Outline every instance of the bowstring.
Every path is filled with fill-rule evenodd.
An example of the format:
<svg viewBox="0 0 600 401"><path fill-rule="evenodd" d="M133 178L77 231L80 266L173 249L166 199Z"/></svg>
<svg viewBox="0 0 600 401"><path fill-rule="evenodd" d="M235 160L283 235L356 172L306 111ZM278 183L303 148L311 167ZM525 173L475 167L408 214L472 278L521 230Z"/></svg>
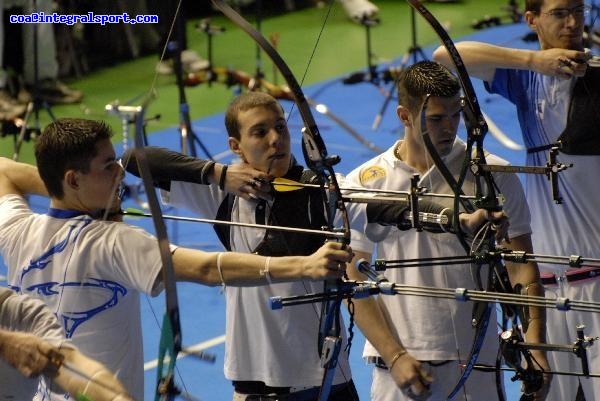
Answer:
<svg viewBox="0 0 600 401"><path fill-rule="evenodd" d="M428 179L430 191L433 191L433 181L432 176L436 168L435 162L432 159L428 149L424 142L423 135L419 135L419 139L423 147L424 156L428 170L426 174ZM458 337L458 328L455 319L455 313L449 312L454 338L458 362L461 363L462 359ZM421 132L427 132L425 111L430 97L430 95L427 95L422 106L420 122L421 126ZM442 267L443 275L447 283L449 283L448 275L445 267ZM467 399L467 394L464 385L462 390L465 400ZM454 195L456 196L460 196L460 192ZM454 213L455 217L459 214ZM437 173L441 175L441 171ZM453 188L449 188L451 192ZM460 308L460 305L456 306Z"/></svg>
<svg viewBox="0 0 600 401"><path fill-rule="evenodd" d="M333 9L334 0L329 0L327 7L322 20L321 26L316 38L315 43L308 59L303 73L298 85L302 86L308 74L308 72L315 57L316 52L325 31L325 27ZM354 325L353 311L354 309L350 299L347 307L350 313L350 321L348 329L350 330L349 336L347 340L346 346L343 351L349 353L353 336L351 329ZM351 373L345 371L344 367L340 364L338 364L339 371L343 377L346 383L348 383L351 377ZM320 321L320 313L315 303L314 302L312 308L315 313L315 317ZM296 102L293 100L288 116L288 122L296 106ZM305 280L301 280L306 293L308 293L308 289ZM329 198L327 191L323 191L324 200Z"/></svg>
<svg viewBox="0 0 600 401"><path fill-rule="evenodd" d="M303 73L299 82L300 87L303 85L315 56L317 48L321 41L322 36L325 30L325 26L331 14L333 8L334 0L329 0L323 20L321 24L321 27L318 33L312 50L309 56ZM296 106L296 102L292 100L290 110L288 114L288 121Z"/></svg>

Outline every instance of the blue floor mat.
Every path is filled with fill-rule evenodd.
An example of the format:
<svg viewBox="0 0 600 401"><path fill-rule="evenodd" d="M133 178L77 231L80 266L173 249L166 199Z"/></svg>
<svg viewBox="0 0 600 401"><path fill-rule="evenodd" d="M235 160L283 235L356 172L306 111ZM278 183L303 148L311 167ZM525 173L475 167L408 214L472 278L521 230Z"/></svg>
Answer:
<svg viewBox="0 0 600 401"><path fill-rule="evenodd" d="M184 347L194 346L215 354L216 362L212 364L185 357L178 364L178 382L184 391L203 401L231 400L232 386L223 376L223 344L225 302L219 288L210 288L189 284L178 284ZM341 118L368 141L383 149L390 147L401 133L395 112L396 98L392 100L383 114L380 126L376 131L371 128L391 88L391 83L376 86L370 83L345 85L337 78L304 88L306 95L321 104L327 106L329 111ZM362 144L328 117L314 111L320 131L330 154L337 154L342 158L335 171L346 173L374 156L374 152ZM143 326L146 368L145 399L154 399L156 376L155 361L160 333L159 325L164 308L164 296L142 300ZM512 105L497 96L486 94L480 81L474 81L481 108L505 134L517 143L521 143L520 134ZM228 151L222 113L193 122L193 132L218 161L228 163L234 160L234 155ZM172 222L167 224L171 241L179 245L198 248L209 251L220 250L221 247L210 225ZM520 39L530 30L523 24L497 27L476 33L468 38L502 45L518 47L532 47L538 44L526 43ZM362 400L369 400L370 376L371 368L363 363L361 357L364 339L357 330L351 355L353 375ZM301 122L296 108L289 102L282 103L290 115L289 124L292 135L292 147L297 159L303 163L300 141ZM515 164L524 164L525 152L507 149L489 133L485 143L488 150ZM180 150L181 146L177 127L150 135L149 144ZM509 400L516 400L519 396L517 385L507 381L507 395ZM153 231L150 219L127 219L127 221ZM139 180L128 175L125 182L134 187L139 186ZM32 201L38 210L46 209L44 201L36 198ZM140 208L140 203L131 198L123 206ZM166 207L165 214L187 215L181 211ZM425 53L429 58L433 48L427 48ZM203 156L201 149L197 148L198 156ZM399 65L400 58L390 65ZM380 65L381 70L388 65ZM461 134L464 140L464 128Z"/></svg>

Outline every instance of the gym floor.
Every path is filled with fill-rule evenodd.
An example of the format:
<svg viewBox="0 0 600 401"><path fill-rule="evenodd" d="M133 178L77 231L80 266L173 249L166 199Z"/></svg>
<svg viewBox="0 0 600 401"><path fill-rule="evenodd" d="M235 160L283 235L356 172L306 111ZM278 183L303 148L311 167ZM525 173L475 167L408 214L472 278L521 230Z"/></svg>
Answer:
<svg viewBox="0 0 600 401"><path fill-rule="evenodd" d="M307 96L324 105L368 141L383 149L389 147L400 133L393 108L394 100L384 112L382 122L376 131L371 127L392 84L366 82L345 86L340 79L355 71L364 71L367 64L366 28L347 20L339 4L334 4L324 26L326 8L309 8L265 19L262 24L264 35L279 33L280 39L278 50L301 82ZM56 117L84 117L105 119L114 126L116 147L120 153L125 139L131 139L132 131L124 138L120 119L103 112L105 105L116 100L123 104L140 104L141 98L153 88L159 93L150 106L146 115L162 114L160 120L148 123L149 143L180 150L178 93L172 76L155 76L156 56L148 56L96 71L68 83L85 92L84 104L52 107ZM218 289L180 283L178 287L184 346L216 354L216 363L210 364L185 356L179 363L178 383L192 398L206 401L230 399L232 390L222 371L224 331L224 298ZM510 24L503 0L465 0L457 3L427 4L432 13L448 28L452 39L470 38L514 47L531 47L537 44L521 40L529 30L525 24ZM222 112L238 89L215 83L186 89L194 133L217 161L231 162L234 158L227 148ZM373 64L381 71L400 65L403 55L413 44L409 7L405 2L394 0L375 1L380 8L381 24L370 29ZM513 107L497 97L485 93L480 82L474 81L482 109L501 132L515 142L511 148L488 133L486 148L515 164L523 164L524 152L517 149L521 141ZM253 42L221 16L213 15L212 23L226 28L225 33L214 37L214 65L254 73L256 66L256 50ZM330 153L340 155L342 160L335 170L345 173L372 157L373 151L354 139L331 118L314 113ZM153 399L156 379L155 361L164 304L163 295L143 301L143 315L146 370L146 399ZM210 251L222 249L209 225L168 222L170 240L182 246L191 246ZM353 375L362 400L369 399L370 369L361 359L363 338L357 329L351 356ZM438 41L430 27L417 14L416 21L416 43L424 51L415 58L429 58ZM293 103L283 101L284 109L289 112L293 152L302 160L299 133L302 124ZM194 29L195 21L188 21L189 47L206 56L206 38ZM472 22L491 16L501 16L501 26L478 31L471 29ZM262 63L267 81L282 83L282 78L273 72L270 61L263 54ZM0 156L13 157L13 143L10 138L0 140ZM32 162L32 143L26 141L19 156L22 161ZM507 380L507 399L518 399L518 387ZM124 205L140 209L143 203L143 193L140 198L131 197ZM152 230L151 221L131 218L128 222ZM32 203L38 211L44 211L47 204L43 199L33 198ZM132 189L139 188L139 181L129 176L125 180ZM44 111L40 110L40 127L49 121ZM181 211L165 207L166 214L186 215ZM197 155L203 156L202 150L197 147Z"/></svg>

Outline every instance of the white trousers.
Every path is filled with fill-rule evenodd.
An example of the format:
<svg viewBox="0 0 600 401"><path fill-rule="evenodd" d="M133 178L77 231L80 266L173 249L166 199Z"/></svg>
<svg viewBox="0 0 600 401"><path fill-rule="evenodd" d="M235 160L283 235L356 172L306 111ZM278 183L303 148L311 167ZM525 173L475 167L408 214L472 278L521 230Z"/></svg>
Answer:
<svg viewBox="0 0 600 401"><path fill-rule="evenodd" d="M472 371L465 384L454 398L453 401L493 401L498 399L495 380L495 375L492 373ZM435 379L430 387L431 395L427 401L446 401L448 395L459 379L461 371L456 360L441 366L432 366L423 362L423 368ZM414 401L409 398L399 389L388 370L374 367L372 376L371 401Z"/></svg>
<svg viewBox="0 0 600 401"><path fill-rule="evenodd" d="M584 335L594 338L600 336L600 314L574 311L560 311L553 309L547 311L547 342L553 344L573 344L577 338L576 325L585 324ZM549 393L546 401L574 401L580 381L587 401L600 400L600 378L582 378L559 375L554 375ZM559 285L546 286L546 297L566 297L572 300L578 300L596 302L600 302L600 278L571 283L562 281ZM570 352L548 352L547 354L551 369L555 371L582 372L581 360ZM587 349L588 362L590 373L600 373L600 340Z"/></svg>

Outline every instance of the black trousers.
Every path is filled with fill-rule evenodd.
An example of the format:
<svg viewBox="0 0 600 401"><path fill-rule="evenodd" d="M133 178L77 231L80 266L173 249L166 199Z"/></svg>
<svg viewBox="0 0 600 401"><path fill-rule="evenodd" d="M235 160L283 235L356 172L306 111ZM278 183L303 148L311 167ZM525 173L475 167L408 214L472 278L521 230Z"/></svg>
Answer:
<svg viewBox="0 0 600 401"><path fill-rule="evenodd" d="M290 388L284 387L270 387L261 382L246 382L234 381L233 383L236 393L248 394L246 401L317 401L320 388L316 387L296 392L290 393ZM333 386L327 401L359 401L358 394L352 379L349 382Z"/></svg>

